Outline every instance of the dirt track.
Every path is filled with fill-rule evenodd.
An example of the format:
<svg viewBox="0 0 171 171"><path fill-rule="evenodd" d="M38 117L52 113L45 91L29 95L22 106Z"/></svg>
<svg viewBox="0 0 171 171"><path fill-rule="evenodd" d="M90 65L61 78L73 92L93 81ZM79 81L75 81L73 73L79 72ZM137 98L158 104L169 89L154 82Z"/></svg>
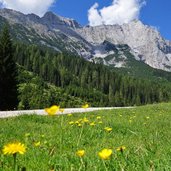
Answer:
<svg viewBox="0 0 171 171"><path fill-rule="evenodd" d="M47 115L47 113L43 110L19 110L17 111L0 111L0 118L15 117L15 116L24 115L34 114L41 115ZM65 108L64 112L63 113L59 112L57 113L59 114L63 114L76 113L80 113L93 111L102 110L120 109L121 108L133 108L131 107L100 107L98 108L89 108L85 109L81 108Z"/></svg>

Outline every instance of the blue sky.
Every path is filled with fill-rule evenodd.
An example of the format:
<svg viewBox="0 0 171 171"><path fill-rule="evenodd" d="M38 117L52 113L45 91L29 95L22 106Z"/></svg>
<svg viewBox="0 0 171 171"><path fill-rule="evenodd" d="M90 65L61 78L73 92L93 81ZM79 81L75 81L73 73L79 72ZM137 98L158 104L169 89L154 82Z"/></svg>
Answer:
<svg viewBox="0 0 171 171"><path fill-rule="evenodd" d="M171 0L146 0L146 5L145 5L141 8L140 15L139 19L145 24L153 26L159 29L160 32L163 37L167 39L171 40ZM57 14L67 17L76 19L79 23L83 25L87 25L88 23L88 15L87 17L88 10L96 1L99 5L99 9L104 8L102 7L111 5L112 1L113 0L58 0L54 3L50 9L51 10ZM127 13L125 10L125 15L127 15Z"/></svg>

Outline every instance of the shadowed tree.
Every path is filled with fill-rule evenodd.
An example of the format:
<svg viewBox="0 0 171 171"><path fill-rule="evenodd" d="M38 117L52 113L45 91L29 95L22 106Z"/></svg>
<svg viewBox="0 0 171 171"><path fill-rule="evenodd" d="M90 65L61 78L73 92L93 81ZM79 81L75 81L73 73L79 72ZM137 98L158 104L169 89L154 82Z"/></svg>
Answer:
<svg viewBox="0 0 171 171"><path fill-rule="evenodd" d="M14 110L17 106L17 78L16 80L17 74L16 64L14 61L13 56L14 56L13 52L12 43L9 32L9 29L7 25L5 25L2 31L0 39L0 110Z"/></svg>

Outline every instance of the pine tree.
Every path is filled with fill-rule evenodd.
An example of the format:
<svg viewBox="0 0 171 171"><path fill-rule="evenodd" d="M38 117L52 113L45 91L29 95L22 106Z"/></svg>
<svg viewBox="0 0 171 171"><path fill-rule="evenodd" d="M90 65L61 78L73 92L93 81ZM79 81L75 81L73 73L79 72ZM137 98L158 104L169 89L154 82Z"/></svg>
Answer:
<svg viewBox="0 0 171 171"><path fill-rule="evenodd" d="M13 50L12 47L12 43L9 32L8 26L6 25L3 29L0 39L0 110L12 110L16 108L17 106L17 79L16 81L17 72L16 65L13 58L14 56Z"/></svg>

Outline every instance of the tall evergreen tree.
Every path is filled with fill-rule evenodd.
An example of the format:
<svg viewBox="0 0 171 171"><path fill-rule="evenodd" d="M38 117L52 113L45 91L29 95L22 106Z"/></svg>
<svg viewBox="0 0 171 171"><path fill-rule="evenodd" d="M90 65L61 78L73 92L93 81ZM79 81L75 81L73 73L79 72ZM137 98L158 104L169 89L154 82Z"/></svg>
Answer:
<svg viewBox="0 0 171 171"><path fill-rule="evenodd" d="M14 56L12 45L12 41L11 40L8 26L6 24L3 29L1 34L0 41L0 110L12 110L16 108L17 106L17 78L16 80L17 72L16 65L13 58Z"/></svg>

